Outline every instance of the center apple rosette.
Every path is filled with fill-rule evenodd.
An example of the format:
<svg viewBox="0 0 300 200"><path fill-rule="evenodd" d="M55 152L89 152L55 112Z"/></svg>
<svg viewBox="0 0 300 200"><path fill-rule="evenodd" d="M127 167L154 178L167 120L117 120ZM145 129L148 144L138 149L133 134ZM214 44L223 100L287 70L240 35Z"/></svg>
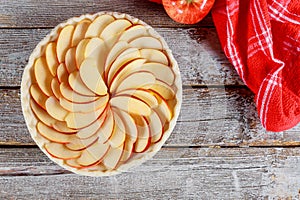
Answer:
<svg viewBox="0 0 300 200"><path fill-rule="evenodd" d="M73 18L59 25L39 43L31 55L23 75L21 87L21 96L23 112L29 132L42 151L51 159L63 167L76 173L93 176L109 175L128 170L131 166L135 166L152 157L161 147L170 135L175 125L180 109L182 92L180 75L178 66L163 38L148 25L137 19L125 14L102 12L94 15L85 15L77 18Z"/></svg>

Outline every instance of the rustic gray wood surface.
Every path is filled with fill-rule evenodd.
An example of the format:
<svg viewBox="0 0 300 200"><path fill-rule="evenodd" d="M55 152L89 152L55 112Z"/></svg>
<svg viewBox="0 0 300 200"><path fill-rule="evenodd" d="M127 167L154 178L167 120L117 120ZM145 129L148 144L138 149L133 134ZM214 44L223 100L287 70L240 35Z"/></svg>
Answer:
<svg viewBox="0 0 300 200"><path fill-rule="evenodd" d="M214 28L198 28L157 28L156 30L163 36L170 47L173 51L173 53L180 66L183 82L184 85L244 85L236 73L232 68L222 51L219 44L216 32ZM0 86L19 86L21 81L21 76L24 68L31 53L40 40L46 36L50 29L34 29L0 29L0 42L1 46L0 53L2 57L0 62L1 66L0 73Z"/></svg>
<svg viewBox="0 0 300 200"><path fill-rule="evenodd" d="M47 199L299 199L300 179L300 126L284 132L274 133L265 131L261 125L257 116L253 94L242 82L233 68L224 55L218 41L217 35L210 15L197 25L183 25L173 22L165 13L161 6L144 0L103 1L99 0L84 1L80 0L41 1L33 0L0 0L0 150L0 199ZM176 128L164 147L153 159L132 170L113 177L93 178L74 175L51 162L35 145L28 132L21 111L19 87L23 70L30 54L39 41L57 24L71 17L105 10L110 11L124 12L139 18L152 26L165 38L179 64L183 82L183 104Z"/></svg>
<svg viewBox="0 0 300 200"><path fill-rule="evenodd" d="M195 88L184 86L182 109L175 129L166 144L168 146L184 147L191 146L233 146L237 147L252 146L291 146L300 145L299 126L287 131L277 133L271 132L266 132L262 127L256 113L253 95L249 89L244 88L227 88L223 87L217 88L213 87L201 88ZM21 145L35 145L27 130L22 114L19 89L2 89L0 92L0 104L1 108L0 129L2 134L0 134L0 144Z"/></svg>
<svg viewBox="0 0 300 200"><path fill-rule="evenodd" d="M278 199L278 197L285 197L285 199L298 199L299 180L300 172L298 167L300 160L300 153L297 149L263 148L164 148L151 160L129 171L116 176L97 178L74 175L51 162L36 148L11 148L0 150L0 199L32 199L32 195L41 199L67 199L71 198L78 199Z"/></svg>

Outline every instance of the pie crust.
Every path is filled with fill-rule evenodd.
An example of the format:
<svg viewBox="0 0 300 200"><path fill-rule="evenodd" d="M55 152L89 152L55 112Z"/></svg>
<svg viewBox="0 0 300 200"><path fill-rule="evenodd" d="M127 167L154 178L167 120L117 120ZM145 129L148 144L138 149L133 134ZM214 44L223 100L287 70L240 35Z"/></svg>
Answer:
<svg viewBox="0 0 300 200"><path fill-rule="evenodd" d="M175 126L180 110L182 98L182 85L178 65L164 39L151 27L142 21L129 15L112 12L100 12L93 15L85 15L73 18L55 27L34 49L24 70L21 86L21 99L23 114L29 131L33 139L42 151L53 161L68 170L78 174L90 176L105 176L127 171L132 167L139 165L156 154L168 138Z"/></svg>

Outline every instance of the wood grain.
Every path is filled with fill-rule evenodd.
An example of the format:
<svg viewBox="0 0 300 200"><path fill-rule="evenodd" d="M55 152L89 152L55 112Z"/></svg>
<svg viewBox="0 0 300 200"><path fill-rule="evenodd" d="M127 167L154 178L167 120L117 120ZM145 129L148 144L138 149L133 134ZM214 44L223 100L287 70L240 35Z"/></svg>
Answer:
<svg viewBox="0 0 300 200"><path fill-rule="evenodd" d="M157 28L157 30L165 39L173 51L173 53L179 65L184 85L244 85L234 69L221 50L215 30L211 28ZM45 37L50 30L46 29L0 29L0 86L19 86L21 81L21 77L25 66L31 53L40 40Z"/></svg>
<svg viewBox="0 0 300 200"><path fill-rule="evenodd" d="M129 14L138 18L153 26L160 27L183 27L187 26L175 22L168 17L162 6L148 1L149 0L135 0L125 1L111 0L107 1L91 0L87 1L73 0L71 4L69 0L58 0L60 1L46 0L41 1L35 0L6 0L2 0L0 7L0 27L5 28L20 27L24 28L53 27L59 23L73 17L88 13L96 13L102 11L111 11L125 13ZM213 24L211 16L209 15L196 26L212 26Z"/></svg>
<svg viewBox="0 0 300 200"><path fill-rule="evenodd" d="M33 194L35 199L231 199L300 199L300 164L300 125L286 131L277 133L267 132L263 129L258 119L252 93L245 86L222 52L210 14L196 25L183 25L170 20L162 6L145 0L109 0L105 1L59 0L1 0L0 5L0 89L0 139L0 199L32 199ZM184 86L182 110L176 127L168 141L155 157L141 166L113 177L94 178L75 175L54 164L38 149L28 133L21 111L19 88L23 71L29 56L37 44L53 27L69 18L87 13L95 13L100 11L114 11L126 13L139 18L155 28L166 40L179 64Z"/></svg>
<svg viewBox="0 0 300 200"><path fill-rule="evenodd" d="M173 133L167 142L167 146L260 146L277 146L300 145L300 125L288 131L276 133L266 132L262 127L258 119L256 112L252 94L247 88L241 88L238 90L230 88L199 88L185 87L183 91L183 101L181 113L179 117L178 122ZM0 143L8 145L34 145L34 144L27 130L22 114L19 95L19 90L3 90L0 90L0 106L2 115L0 119Z"/></svg>
<svg viewBox="0 0 300 200"><path fill-rule="evenodd" d="M299 175L300 153L298 149L244 148L173 148L164 148L153 158L140 166L116 176L98 178L79 176L68 172L53 163L37 148L1 148L0 153L0 199L30 199L34 193L36 199L54 199L58 198L77 199L174 199L276 199L284 198L299 199L298 191L300 187Z"/></svg>

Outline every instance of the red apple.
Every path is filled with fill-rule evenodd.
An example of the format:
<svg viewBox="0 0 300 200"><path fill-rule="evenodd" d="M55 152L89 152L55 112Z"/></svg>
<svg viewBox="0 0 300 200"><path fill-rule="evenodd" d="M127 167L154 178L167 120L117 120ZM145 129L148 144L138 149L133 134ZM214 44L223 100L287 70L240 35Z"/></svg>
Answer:
<svg viewBox="0 0 300 200"><path fill-rule="evenodd" d="M162 4L162 0L148 0L155 3Z"/></svg>
<svg viewBox="0 0 300 200"><path fill-rule="evenodd" d="M162 0L163 5L167 13L174 21L185 24L194 24L198 22L204 18L209 12L214 4L214 0L166 0Z"/></svg>

